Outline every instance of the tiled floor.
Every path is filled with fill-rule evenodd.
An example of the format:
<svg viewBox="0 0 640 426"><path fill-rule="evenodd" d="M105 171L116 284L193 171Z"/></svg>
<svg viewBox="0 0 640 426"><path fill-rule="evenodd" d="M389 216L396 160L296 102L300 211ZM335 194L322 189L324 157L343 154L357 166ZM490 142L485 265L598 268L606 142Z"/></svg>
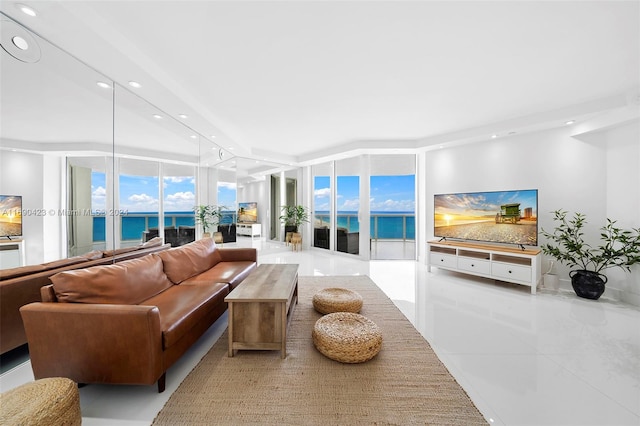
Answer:
<svg viewBox="0 0 640 426"><path fill-rule="evenodd" d="M424 266L413 261L397 260L363 262L344 255L332 255L324 251L307 249L301 252L293 252L280 244L241 238L238 244L258 246L260 263L298 263L300 275L369 275L389 296L421 332L491 424L508 425L640 425L640 309L607 300L606 295L598 301L579 299L570 291L553 292L541 290L533 297L525 287L500 283L438 270L427 272ZM167 374L167 391L159 395L154 387L89 385L80 390L84 425L149 425L178 385L226 328L226 314L207 333ZM29 363L25 362L0 376L0 387L3 391L33 379Z"/></svg>

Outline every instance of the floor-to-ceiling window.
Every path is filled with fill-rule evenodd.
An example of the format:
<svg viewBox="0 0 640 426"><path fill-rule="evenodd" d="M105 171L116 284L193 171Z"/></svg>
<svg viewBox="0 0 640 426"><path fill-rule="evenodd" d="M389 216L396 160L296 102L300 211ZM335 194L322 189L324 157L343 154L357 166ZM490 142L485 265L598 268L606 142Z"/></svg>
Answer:
<svg viewBox="0 0 640 426"><path fill-rule="evenodd" d="M371 156L370 165L370 215L371 259L415 259L415 237L416 233L415 224L416 187L415 182L415 155L390 155L386 156Z"/></svg>

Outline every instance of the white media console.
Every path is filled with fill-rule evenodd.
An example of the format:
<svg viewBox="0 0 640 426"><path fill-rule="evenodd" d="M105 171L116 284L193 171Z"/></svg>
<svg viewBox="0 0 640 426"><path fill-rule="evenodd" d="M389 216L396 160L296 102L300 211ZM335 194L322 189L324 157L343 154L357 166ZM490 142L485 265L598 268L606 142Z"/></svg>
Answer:
<svg viewBox="0 0 640 426"><path fill-rule="evenodd" d="M236 223L236 234L239 235L249 236L253 238L254 236L261 237L261 224L257 223Z"/></svg>
<svg viewBox="0 0 640 426"><path fill-rule="evenodd" d="M7 269L26 265L25 259L24 240L20 239L13 240L5 239L0 240L0 269Z"/></svg>
<svg viewBox="0 0 640 426"><path fill-rule="evenodd" d="M428 241L427 271L431 271L432 266L440 268L502 281L524 285L531 287L531 294L535 294L537 286L541 283L542 276L541 269L541 249L531 248L526 249L497 246L487 244L452 241Z"/></svg>

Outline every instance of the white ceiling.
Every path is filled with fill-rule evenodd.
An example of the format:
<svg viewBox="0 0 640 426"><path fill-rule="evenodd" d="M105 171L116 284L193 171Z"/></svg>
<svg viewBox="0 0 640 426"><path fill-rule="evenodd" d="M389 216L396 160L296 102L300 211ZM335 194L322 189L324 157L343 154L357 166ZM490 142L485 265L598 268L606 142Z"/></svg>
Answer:
<svg viewBox="0 0 640 426"><path fill-rule="evenodd" d="M493 134L519 133L562 124L569 119L580 119L637 103L640 90L640 2L636 1L467 1L190 1L19 1L37 10L37 17L24 16L12 1L4 0L0 10L122 85L134 79L143 85L135 92L175 118L180 112L189 115L186 125L241 157L307 164L345 151L388 148L423 149L449 142L487 140Z"/></svg>

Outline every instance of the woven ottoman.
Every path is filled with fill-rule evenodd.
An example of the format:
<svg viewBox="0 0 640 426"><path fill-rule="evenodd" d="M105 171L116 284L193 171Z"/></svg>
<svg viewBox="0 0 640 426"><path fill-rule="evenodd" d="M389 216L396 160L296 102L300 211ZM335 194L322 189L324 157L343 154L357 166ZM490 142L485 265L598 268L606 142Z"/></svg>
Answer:
<svg viewBox="0 0 640 426"><path fill-rule="evenodd" d="M359 313L363 304L363 300L360 294L354 291L342 288L326 288L319 291L313 296L312 301L315 310L320 313L327 314L337 312L348 312Z"/></svg>
<svg viewBox="0 0 640 426"><path fill-rule="evenodd" d="M361 363L369 360L376 356L381 349L382 341L382 335L377 325L372 321L360 314L348 312L337 312L325 315L316 322L312 334L313 342L318 351L329 358L344 363Z"/></svg>
<svg viewBox="0 0 640 426"><path fill-rule="evenodd" d="M76 383L69 379L56 377L40 379L20 386L0 394L0 424L7 425L66 425L73 426L82 424L79 393Z"/></svg>

